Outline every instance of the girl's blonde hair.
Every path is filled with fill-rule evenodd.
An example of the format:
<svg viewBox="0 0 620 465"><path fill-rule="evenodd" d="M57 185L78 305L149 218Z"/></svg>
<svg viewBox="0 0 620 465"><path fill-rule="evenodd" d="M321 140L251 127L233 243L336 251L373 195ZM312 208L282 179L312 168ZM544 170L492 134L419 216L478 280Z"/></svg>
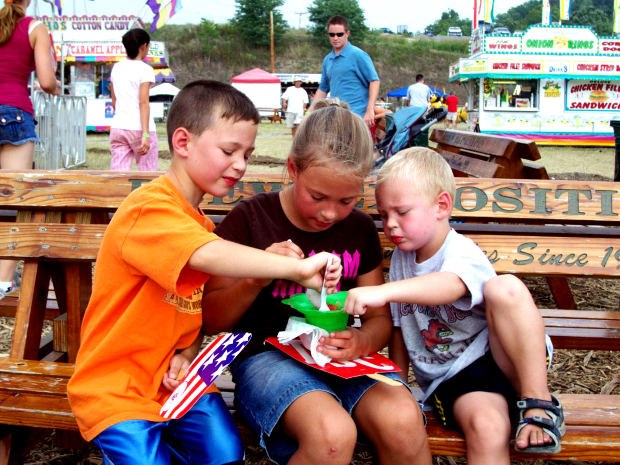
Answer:
<svg viewBox="0 0 620 465"><path fill-rule="evenodd" d="M25 16L25 10L23 6L21 0L13 0L5 2L4 6L0 10L0 45L6 43L11 37L19 20Z"/></svg>
<svg viewBox="0 0 620 465"><path fill-rule="evenodd" d="M413 185L419 193L433 200L442 191L448 192L453 200L455 199L456 184L451 168L441 155L435 151L425 147L413 147L401 151L388 159L377 174L377 184L392 180L403 180Z"/></svg>
<svg viewBox="0 0 620 465"><path fill-rule="evenodd" d="M369 130L366 124L360 117L338 104L326 104L328 105L311 112L300 125L295 136L289 156L300 173L311 166L324 165L335 162L341 163L350 174L363 178L369 173L373 166L373 145ZM323 103L318 102L322 107Z"/></svg>

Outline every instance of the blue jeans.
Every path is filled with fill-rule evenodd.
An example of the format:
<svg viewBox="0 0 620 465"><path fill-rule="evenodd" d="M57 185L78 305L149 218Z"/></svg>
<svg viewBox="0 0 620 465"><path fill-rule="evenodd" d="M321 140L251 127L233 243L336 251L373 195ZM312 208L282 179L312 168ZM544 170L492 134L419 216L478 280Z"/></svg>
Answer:
<svg viewBox="0 0 620 465"><path fill-rule="evenodd" d="M180 419L158 422L142 420L128 420L107 428L92 441L100 448L105 465L209 465L244 464L244 449L237 429L220 394L212 393L204 396Z"/></svg>
<svg viewBox="0 0 620 465"><path fill-rule="evenodd" d="M346 379L331 375L301 364L282 352L275 350L270 350L252 356L230 367L235 383L235 403L238 410L244 417L248 424L260 437L260 444L266 451L270 459L279 464L286 464L297 448L297 444L276 427L282 415L295 400L303 395L313 391L323 391L329 393L338 400L344 409L351 415L355 407L362 397L377 381L365 376ZM402 381L395 373L385 373L386 376Z"/></svg>
<svg viewBox="0 0 620 465"><path fill-rule="evenodd" d="M19 145L29 142L38 142L39 140L36 134L35 129L36 122L31 114L9 105L0 105L0 145L6 144Z"/></svg>

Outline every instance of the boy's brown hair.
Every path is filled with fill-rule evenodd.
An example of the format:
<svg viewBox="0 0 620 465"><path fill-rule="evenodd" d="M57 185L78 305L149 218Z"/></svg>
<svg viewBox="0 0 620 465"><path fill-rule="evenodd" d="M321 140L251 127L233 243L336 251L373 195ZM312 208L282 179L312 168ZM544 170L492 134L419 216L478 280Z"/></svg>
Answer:
<svg viewBox="0 0 620 465"><path fill-rule="evenodd" d="M172 136L176 129L183 127L192 134L199 135L206 129L212 126L220 119L231 119L235 122L242 121L251 121L255 124L260 123L260 115L251 100L244 94L230 85L222 82L210 80L197 80L186 85L175 98L169 110L167 120L167 133L170 152L173 153Z"/></svg>

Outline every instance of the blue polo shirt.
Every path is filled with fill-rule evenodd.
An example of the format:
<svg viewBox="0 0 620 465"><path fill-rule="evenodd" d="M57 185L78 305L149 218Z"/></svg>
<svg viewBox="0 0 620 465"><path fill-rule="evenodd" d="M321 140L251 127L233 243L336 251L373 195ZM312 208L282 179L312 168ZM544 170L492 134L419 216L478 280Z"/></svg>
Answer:
<svg viewBox="0 0 620 465"><path fill-rule="evenodd" d="M336 97L348 103L353 112L363 117L368 103L368 91L370 82L380 80L369 55L364 51L348 42L344 49L337 56L332 50L323 60L321 80L319 87L321 91L329 93L331 97Z"/></svg>

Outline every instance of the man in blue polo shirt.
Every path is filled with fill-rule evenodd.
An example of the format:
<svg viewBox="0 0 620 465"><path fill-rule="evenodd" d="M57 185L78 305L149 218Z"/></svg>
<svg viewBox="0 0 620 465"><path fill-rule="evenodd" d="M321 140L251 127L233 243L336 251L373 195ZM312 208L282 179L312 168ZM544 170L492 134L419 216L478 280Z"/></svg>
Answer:
<svg viewBox="0 0 620 465"><path fill-rule="evenodd" d="M337 97L348 104L352 111L364 118L369 127L373 127L375 123L375 117L374 106L379 94L380 81L370 56L364 51L348 42L350 33L347 20L342 16L333 16L327 21L327 26L330 43L333 49L324 59L322 66L321 82L309 111L313 110L314 102L326 97L328 93L333 98Z"/></svg>

